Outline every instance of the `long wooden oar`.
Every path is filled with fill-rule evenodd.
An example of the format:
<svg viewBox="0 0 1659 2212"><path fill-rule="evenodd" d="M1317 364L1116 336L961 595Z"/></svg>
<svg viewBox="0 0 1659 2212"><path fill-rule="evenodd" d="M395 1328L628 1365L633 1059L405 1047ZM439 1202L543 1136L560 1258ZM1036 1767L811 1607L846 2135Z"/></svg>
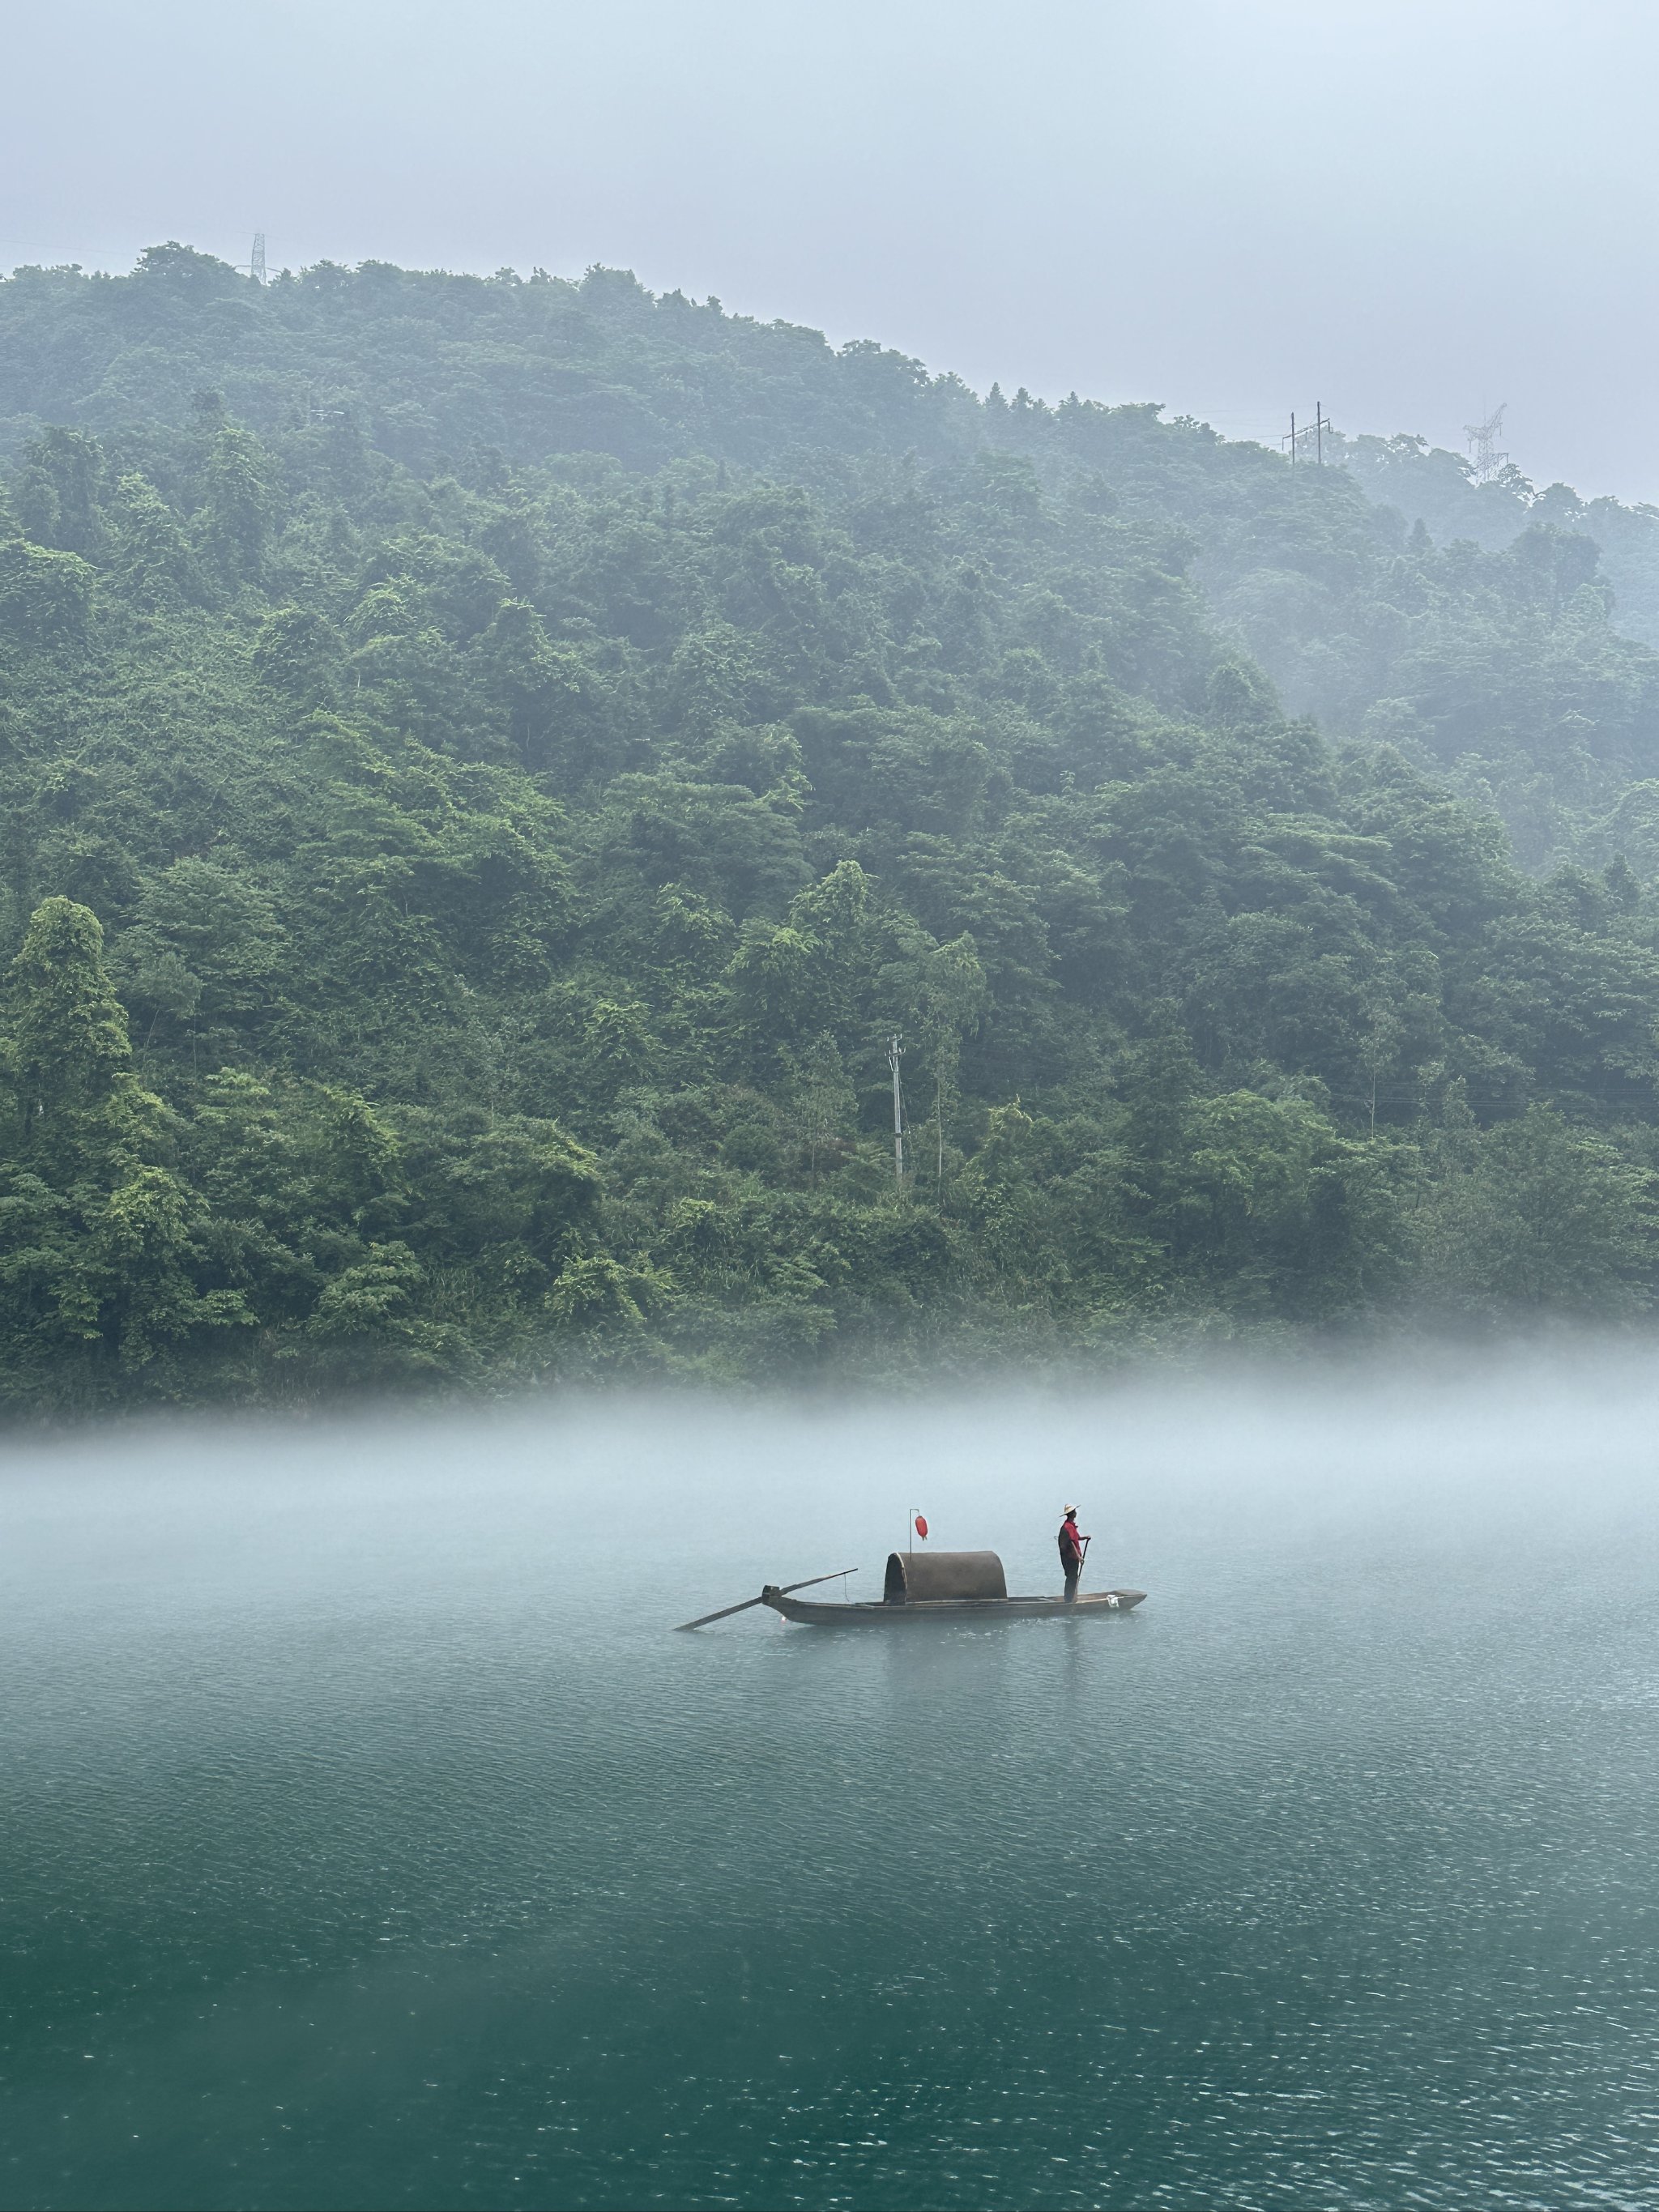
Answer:
<svg viewBox="0 0 1659 2212"><path fill-rule="evenodd" d="M759 1605L764 1602L764 1596L758 1596L678 1626L681 1630L696 1629ZM806 1579L781 1588L778 1594L785 1595L798 1589L858 1571L856 1568Z"/></svg>

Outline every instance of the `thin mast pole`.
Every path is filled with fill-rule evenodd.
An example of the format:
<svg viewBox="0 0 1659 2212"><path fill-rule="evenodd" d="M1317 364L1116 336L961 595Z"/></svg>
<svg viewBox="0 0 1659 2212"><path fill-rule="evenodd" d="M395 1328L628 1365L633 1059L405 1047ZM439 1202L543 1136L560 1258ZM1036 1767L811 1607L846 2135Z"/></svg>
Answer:
<svg viewBox="0 0 1659 2212"><path fill-rule="evenodd" d="M894 1146L896 1182L902 1192L903 1177L902 1114L900 1070L902 1048L901 1036L896 1032L889 1038L889 1058L892 1078Z"/></svg>

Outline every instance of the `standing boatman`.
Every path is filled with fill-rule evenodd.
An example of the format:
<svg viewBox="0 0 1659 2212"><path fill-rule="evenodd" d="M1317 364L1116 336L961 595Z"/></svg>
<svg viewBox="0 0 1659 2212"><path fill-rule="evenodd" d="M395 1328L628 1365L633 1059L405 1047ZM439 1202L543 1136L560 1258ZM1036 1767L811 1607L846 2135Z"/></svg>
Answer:
<svg viewBox="0 0 1659 2212"><path fill-rule="evenodd" d="M1085 1548L1091 1539L1079 1534L1076 1522L1077 1506L1069 1504L1065 1507L1058 1539L1059 1552L1065 1578L1065 1600L1068 1602L1075 1601L1085 1555Z"/></svg>

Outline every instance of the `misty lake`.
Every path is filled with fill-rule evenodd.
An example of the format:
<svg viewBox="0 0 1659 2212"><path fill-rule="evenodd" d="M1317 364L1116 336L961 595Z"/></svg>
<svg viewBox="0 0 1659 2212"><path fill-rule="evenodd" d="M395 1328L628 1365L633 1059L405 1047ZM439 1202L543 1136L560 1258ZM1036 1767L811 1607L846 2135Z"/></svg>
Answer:
<svg viewBox="0 0 1659 2212"><path fill-rule="evenodd" d="M1659 2195L1659 1387L1609 1364L1578 1375L1520 1362L1466 1388L1441 1380L1167 1379L1109 1394L887 1407L609 1404L275 1425L198 1422L9 1443L0 1492L3 1641L0 2201L10 2207L1128 2207L1637 2203ZM868 1595L915 1504L942 1545L1000 1549L1015 1589L1058 1587L1052 1529L1073 1496L1096 1539L1086 1586L1127 1581L1151 1593L1133 1618L850 1634L790 1627L759 1611L684 1637L672 1624L778 1581L854 1565Z"/></svg>

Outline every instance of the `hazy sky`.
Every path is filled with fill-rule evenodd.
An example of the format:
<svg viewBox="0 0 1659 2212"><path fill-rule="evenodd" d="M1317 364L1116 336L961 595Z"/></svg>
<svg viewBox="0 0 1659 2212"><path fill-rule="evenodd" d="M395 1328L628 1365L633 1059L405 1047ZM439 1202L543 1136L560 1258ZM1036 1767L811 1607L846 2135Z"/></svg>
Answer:
<svg viewBox="0 0 1659 2212"><path fill-rule="evenodd" d="M1345 429L1418 429L1462 449L1463 423L1508 400L1507 447L1535 479L1659 500L1659 429L1645 405L1654 355L1659 7L1622 0L331 0L36 2L11 17L7 130L0 144L0 266L39 260L124 269L143 246L173 235L240 261L261 228L273 267L326 258L574 274L596 259L744 311L884 341L984 385L1162 402L1270 441L1319 401Z"/></svg>

